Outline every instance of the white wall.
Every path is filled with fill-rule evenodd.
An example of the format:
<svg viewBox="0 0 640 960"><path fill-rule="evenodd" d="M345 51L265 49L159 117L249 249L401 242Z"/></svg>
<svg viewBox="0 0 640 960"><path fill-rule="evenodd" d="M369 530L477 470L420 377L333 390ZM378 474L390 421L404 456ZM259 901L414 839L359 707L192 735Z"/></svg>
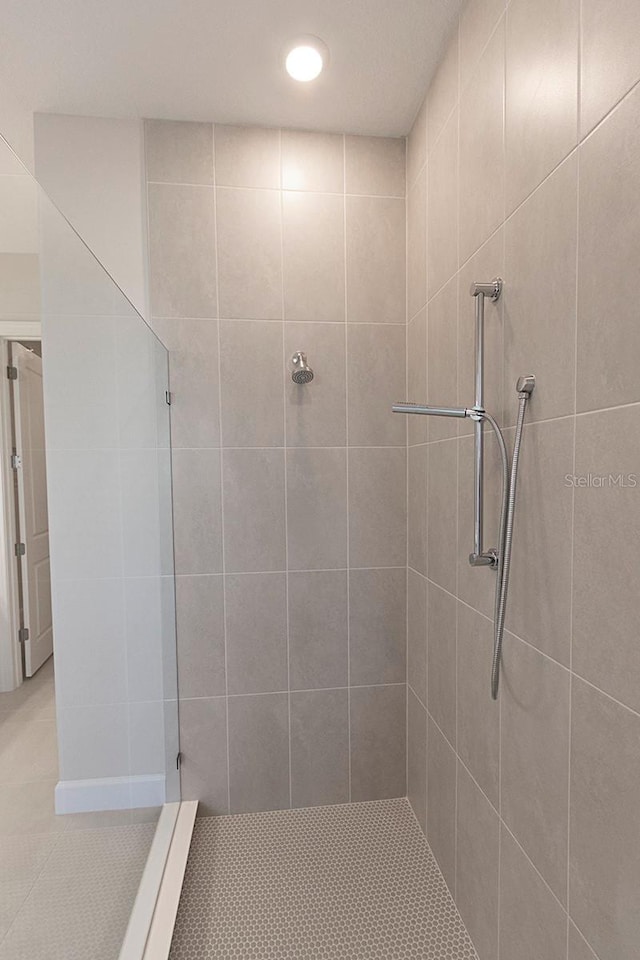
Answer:
<svg viewBox="0 0 640 960"><path fill-rule="evenodd" d="M58 813L158 804L167 796L175 800L177 720L164 724L176 707L165 702L176 699L174 592L171 525L166 351L118 290L55 208L42 197L40 216L44 380L56 691L61 779L55 792Z"/></svg>
<svg viewBox="0 0 640 960"><path fill-rule="evenodd" d="M35 117L35 162L37 179L48 195L73 226L141 314L147 317L145 234L146 215L143 186L143 139L141 125L137 120L105 119L37 113Z"/></svg>

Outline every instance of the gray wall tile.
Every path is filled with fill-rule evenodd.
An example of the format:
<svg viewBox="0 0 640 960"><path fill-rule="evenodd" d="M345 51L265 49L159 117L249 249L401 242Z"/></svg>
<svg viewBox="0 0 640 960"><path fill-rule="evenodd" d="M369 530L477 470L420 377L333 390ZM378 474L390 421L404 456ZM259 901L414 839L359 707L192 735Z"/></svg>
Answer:
<svg viewBox="0 0 640 960"><path fill-rule="evenodd" d="M351 684L360 685L404 682L406 675L406 569L354 570L350 572L349 588L350 652Z"/></svg>
<svg viewBox="0 0 640 960"><path fill-rule="evenodd" d="M506 4L505 0L469 0L461 12L459 34L459 66L461 91L467 86L474 75L481 55L483 51L505 10Z"/></svg>
<svg viewBox="0 0 640 960"><path fill-rule="evenodd" d="M174 449L172 456L175 557L176 574L213 574L222 572L222 544L220 478L220 454L219 450L194 449Z"/></svg>
<svg viewBox="0 0 640 960"><path fill-rule="evenodd" d="M453 24L448 44L430 85L427 96L428 106L428 139L429 153L431 153L446 122L457 103L459 94L459 46L458 39L459 25L457 21Z"/></svg>
<svg viewBox="0 0 640 960"><path fill-rule="evenodd" d="M334 448L318 449L298 448L287 451L287 515L288 561L291 570L331 569L347 567L347 459L345 450Z"/></svg>
<svg viewBox="0 0 640 960"><path fill-rule="evenodd" d="M223 593L223 578L219 576L181 576L176 579L176 609L178 641L178 665L179 695L181 699L221 696L226 695L224 606Z"/></svg>
<svg viewBox="0 0 640 960"><path fill-rule="evenodd" d="M284 394L282 374L283 339L283 324L273 322L240 322L220 320L220 365L222 412L222 442L225 447L259 447L282 446L284 442Z"/></svg>
<svg viewBox="0 0 640 960"><path fill-rule="evenodd" d="M640 937L640 917L637 907L640 896L640 860L637 855L637 840L640 829L640 809L637 801L640 789L640 718L578 679L573 679L572 689L571 794L570 829L570 901L572 918L599 956L633 960Z"/></svg>
<svg viewBox="0 0 640 960"><path fill-rule="evenodd" d="M415 402L420 402L427 398L427 311L424 307L407 325L407 395L406 399ZM407 416L408 444L422 443L427 442L429 418L422 416Z"/></svg>
<svg viewBox="0 0 640 960"><path fill-rule="evenodd" d="M213 185L213 125L209 123L202 123L160 120L147 120L144 125L145 137L146 171L148 180L157 182Z"/></svg>
<svg viewBox="0 0 640 960"><path fill-rule="evenodd" d="M289 660L291 689L328 688L348 685L348 648L347 577L346 571L289 572Z"/></svg>
<svg viewBox="0 0 640 960"><path fill-rule="evenodd" d="M514 633L565 664L569 663L571 620L571 584L573 492L566 479L573 471L573 444L574 424L571 418L528 425L524 431L518 487L517 521L518 533L514 539L509 594L510 603L506 624Z"/></svg>
<svg viewBox="0 0 640 960"><path fill-rule="evenodd" d="M556 960L566 955L567 923L566 913L507 830L502 826L500 880L500 955L518 960Z"/></svg>
<svg viewBox="0 0 640 960"><path fill-rule="evenodd" d="M428 402L439 406L454 405L458 389L457 376L458 289L456 279L451 279L430 302L428 307L427 366ZM453 418L425 418L428 423L428 436L431 441L449 438L457 435L458 420Z"/></svg>
<svg viewBox="0 0 640 960"><path fill-rule="evenodd" d="M406 795L405 733L406 729L406 689L404 684L390 686L356 687L351 690L351 798L354 802L367 800L382 799Z"/></svg>
<svg viewBox="0 0 640 960"><path fill-rule="evenodd" d="M483 960L495 957L498 945L499 861L499 841L500 823L498 815L461 764L458 763L457 815L456 898L457 905L479 956Z"/></svg>
<svg viewBox="0 0 640 960"><path fill-rule="evenodd" d="M348 420L349 444L353 446L369 446L406 445L406 417L392 413L392 405L395 401L404 399L406 378L406 328L402 326L366 324L360 324L348 328L347 336Z"/></svg>
<svg viewBox="0 0 640 960"><path fill-rule="evenodd" d="M454 439L429 444L428 463L427 496L428 539L427 546L427 570L429 578L448 591L454 593L456 586L456 545L457 523L456 483L457 473L458 441Z"/></svg>
<svg viewBox="0 0 640 960"><path fill-rule="evenodd" d="M577 486L574 491L575 502L573 580L573 670L637 711L640 707L640 661L637 650L637 627L640 605L637 591L629 586L635 581L637 562L636 546L640 532L640 503L637 484L629 487L629 474L640 478L640 458L635 440L640 422L640 408L634 406L623 410L607 411L577 419L575 472L582 484L589 483L589 477L605 477L603 485ZM608 565L596 564L596 547L613 558ZM625 485L609 483L609 474L623 476Z"/></svg>
<svg viewBox="0 0 640 960"><path fill-rule="evenodd" d="M459 255L462 262L471 256L499 225L504 218L504 154L503 141L504 55L504 20L494 34L482 55L472 83L462 92L460 104L460 240Z"/></svg>
<svg viewBox="0 0 640 960"><path fill-rule="evenodd" d="M289 320L310 321L345 321L344 206L343 196L285 191L282 196L283 212L284 290L285 317Z"/></svg>
<svg viewBox="0 0 640 960"><path fill-rule="evenodd" d="M499 704L490 699L490 679L493 644L493 629L491 621L464 605L458 602L457 621L458 667L457 688L457 749L459 755L491 802L497 806L499 797L500 723Z"/></svg>
<svg viewBox="0 0 640 960"><path fill-rule="evenodd" d="M634 0L584 0L582 8L581 83L581 131L584 136L617 102L640 78L640 57L635 39L640 31L640 11Z"/></svg>
<svg viewBox="0 0 640 960"><path fill-rule="evenodd" d="M349 450L349 514L350 566L355 567L378 566L400 566L406 561L406 451L402 448L359 448Z"/></svg>
<svg viewBox="0 0 640 960"><path fill-rule="evenodd" d="M507 213L511 212L550 172L574 146L577 140L579 25L580 0L539 0L534 6L527 0L516 0L509 4L506 21L506 171Z"/></svg>
<svg viewBox="0 0 640 960"><path fill-rule="evenodd" d="M404 324L406 311L405 287L406 283L405 240L405 200L376 197L347 197L346 201L346 265L347 287L347 318L349 322L380 322Z"/></svg>
<svg viewBox="0 0 640 960"><path fill-rule="evenodd" d="M287 626L286 573L257 573L234 576L230 575L225 578L225 614L226 622L228 691L230 695L237 694L260 693L286 690L288 681L287 666Z"/></svg>
<svg viewBox="0 0 640 960"><path fill-rule="evenodd" d="M229 450L224 453L223 485L224 491L224 528L226 568L228 572L260 572L284 570L286 558L285 539L285 467L283 450Z"/></svg>
<svg viewBox="0 0 640 960"><path fill-rule="evenodd" d="M216 191L216 205L220 311L223 318L256 319L282 319L281 209L279 193L269 190L242 190L218 187Z"/></svg>
<svg viewBox="0 0 640 960"><path fill-rule="evenodd" d="M389 138L358 136L345 136L345 147L346 193L371 196L400 197L405 198L405 138Z"/></svg>
<svg viewBox="0 0 640 960"><path fill-rule="evenodd" d="M418 178L408 191L407 208L407 310L409 320L423 307L427 300L426 279L426 258L427 254L426 223L427 193L426 170L423 166Z"/></svg>
<svg viewBox="0 0 640 960"><path fill-rule="evenodd" d="M408 480L408 501L407 505L408 521L408 566L426 577L427 570L427 518L428 448L426 444L409 448L407 458Z"/></svg>
<svg viewBox="0 0 640 960"><path fill-rule="evenodd" d="M427 838L452 895L455 895L455 884L456 856L455 852L456 832L456 754L430 716L428 721L427 808Z"/></svg>
<svg viewBox="0 0 640 960"><path fill-rule="evenodd" d="M228 702L230 788L231 812L236 813L288 808L290 804L289 794L288 694L275 693L253 696L231 697Z"/></svg>
<svg viewBox="0 0 640 960"><path fill-rule="evenodd" d="M423 704L427 705L427 582L423 576L410 569L407 572L407 658L408 682Z"/></svg>
<svg viewBox="0 0 640 960"><path fill-rule="evenodd" d="M182 799L200 801L200 815L210 816L228 813L227 752L227 733L226 700L223 696L210 699L183 699L180 706L180 745L182 756L181 776Z"/></svg>
<svg viewBox="0 0 640 960"><path fill-rule="evenodd" d="M276 129L215 124L215 167L216 185L223 186L258 188L280 188L280 131Z"/></svg>
<svg viewBox="0 0 640 960"><path fill-rule="evenodd" d="M411 130L407 139L407 189L413 186L426 161L427 153L428 100L425 96L418 110Z"/></svg>
<svg viewBox="0 0 640 960"><path fill-rule="evenodd" d="M297 190L330 193L344 193L344 139L342 135L293 130L283 130L281 136L282 164L282 189L287 190Z"/></svg>
<svg viewBox="0 0 640 960"><path fill-rule="evenodd" d="M573 413L575 404L576 268L577 224L577 156L572 156L551 175L505 225L506 258L505 273L510 279L505 285L504 306L505 369L504 375L505 423L515 423L517 418L516 380L527 371L535 372L536 388L531 400L529 419L539 420ZM544 299L538 296L542 286L545 290Z"/></svg>
<svg viewBox="0 0 640 960"><path fill-rule="evenodd" d="M428 586L427 628L428 642L428 702L429 712L451 744L456 744L456 599L429 581Z"/></svg>
<svg viewBox="0 0 640 960"><path fill-rule="evenodd" d="M349 740L348 717L348 691L343 689L293 693L291 697L291 774L293 807L349 802Z"/></svg>
<svg viewBox="0 0 640 960"><path fill-rule="evenodd" d="M640 329L637 323L637 260L634 255L640 241L640 218L636 216L640 197L640 89L636 89L580 148L580 172L578 288L577 409L581 411L637 401L640 397L640 388L635 378L635 360L640 352ZM598 279L607 275L606 292Z"/></svg>
<svg viewBox="0 0 640 960"><path fill-rule="evenodd" d="M584 939L578 931L574 924L570 922L569 927L569 945L568 960L597 960L596 956L586 943Z"/></svg>
<svg viewBox="0 0 640 960"><path fill-rule="evenodd" d="M458 264L458 232L457 227L458 205L458 113L457 108L449 118L436 143L430 147L430 155L428 168L427 267L429 297L433 296L456 272ZM453 222L455 229L450 229Z"/></svg>
<svg viewBox="0 0 640 960"><path fill-rule="evenodd" d="M150 244L150 282L152 315L160 317L173 317L208 318L217 316L216 297L216 255L213 188L205 186L178 186L166 184L150 184L148 190L148 205Z"/></svg>
<svg viewBox="0 0 640 960"><path fill-rule="evenodd" d="M570 705L570 673L519 640L508 636L504 645L502 679L502 775L501 812L505 822L559 899L566 903L567 871Z"/></svg>
<svg viewBox="0 0 640 960"><path fill-rule="evenodd" d="M407 718L407 793L409 801L424 833L426 834L427 812L427 714L424 707L409 688L407 692L408 701Z"/></svg>

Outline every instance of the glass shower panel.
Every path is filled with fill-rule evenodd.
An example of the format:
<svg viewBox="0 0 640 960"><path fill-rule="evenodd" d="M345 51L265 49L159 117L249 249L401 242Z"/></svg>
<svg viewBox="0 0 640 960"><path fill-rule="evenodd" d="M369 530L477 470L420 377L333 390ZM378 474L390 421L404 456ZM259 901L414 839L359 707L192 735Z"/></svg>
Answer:
<svg viewBox="0 0 640 960"><path fill-rule="evenodd" d="M29 881L31 893L16 904L6 928L0 926L0 957L90 957L102 960L117 959L162 804L180 799L178 718L168 370L166 349L54 205L0 139L0 341L9 359L19 337L38 354L41 346L54 654L33 677L23 680L17 662L13 685L0 669L0 715L17 721L0 724L0 750L25 751L10 739L18 734L17 717L37 716L51 755L25 758L41 779L8 784L0 771L0 881L14 884ZM48 850L48 856L33 857L33 846ZM16 834L28 838L16 848ZM47 921L54 910L56 925Z"/></svg>

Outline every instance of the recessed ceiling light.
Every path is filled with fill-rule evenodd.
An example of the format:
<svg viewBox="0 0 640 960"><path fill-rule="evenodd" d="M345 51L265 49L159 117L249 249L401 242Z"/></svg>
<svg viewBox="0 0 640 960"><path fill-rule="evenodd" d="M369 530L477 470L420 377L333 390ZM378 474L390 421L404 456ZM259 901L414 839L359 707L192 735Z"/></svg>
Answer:
<svg viewBox="0 0 640 960"><path fill-rule="evenodd" d="M292 78L301 82L308 82L318 77L326 63L328 59L328 50L325 44L317 38L312 36L298 38L289 50L285 60L285 66L287 71Z"/></svg>

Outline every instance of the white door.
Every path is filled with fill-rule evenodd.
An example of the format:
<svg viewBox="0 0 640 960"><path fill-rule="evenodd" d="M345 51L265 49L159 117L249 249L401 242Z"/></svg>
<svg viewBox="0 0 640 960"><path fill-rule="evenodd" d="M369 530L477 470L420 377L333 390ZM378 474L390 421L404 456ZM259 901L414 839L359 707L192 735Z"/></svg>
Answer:
<svg viewBox="0 0 640 960"><path fill-rule="evenodd" d="M19 537L24 551L20 558L24 628L28 631L23 645L26 677L32 676L51 655L53 651L47 498L42 370L42 359L19 344L12 343L13 364L17 370L17 379L13 380L15 420L15 440L18 459L17 476Z"/></svg>

